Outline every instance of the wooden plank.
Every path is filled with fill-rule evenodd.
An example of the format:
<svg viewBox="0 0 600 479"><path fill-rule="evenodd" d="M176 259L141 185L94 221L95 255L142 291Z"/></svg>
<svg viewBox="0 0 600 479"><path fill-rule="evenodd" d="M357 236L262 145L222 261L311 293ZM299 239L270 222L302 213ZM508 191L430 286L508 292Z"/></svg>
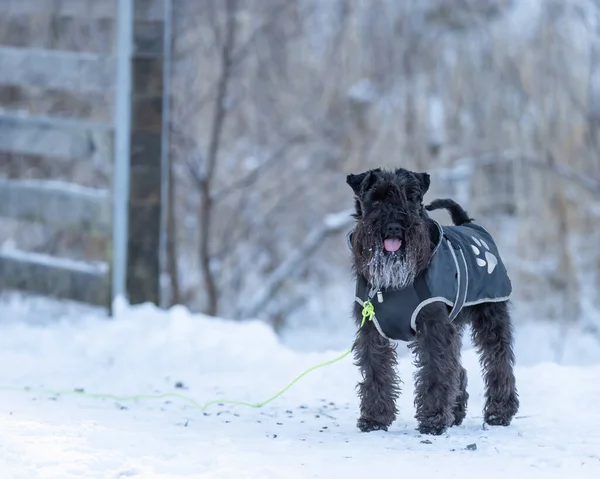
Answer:
<svg viewBox="0 0 600 479"><path fill-rule="evenodd" d="M77 53L54 50L45 50L3 46L0 50L0 83L5 84L34 86L59 90L75 90L85 92L101 92L114 89L115 79L115 61L113 57L89 53Z"/></svg>
<svg viewBox="0 0 600 479"><path fill-rule="evenodd" d="M89 263L54 257L37 253L33 253L16 250L12 251L0 250L0 290L7 289L13 289L35 293L62 299L67 299L102 306L109 307L110 303L108 267L106 263Z"/></svg>
<svg viewBox="0 0 600 479"><path fill-rule="evenodd" d="M135 21L150 22L165 20L165 7L164 0L135 0L134 15Z"/></svg>
<svg viewBox="0 0 600 479"><path fill-rule="evenodd" d="M163 55L164 47L164 22L160 21L152 22L140 22L136 22L134 29L134 54L139 58L146 57L153 58Z"/></svg>
<svg viewBox="0 0 600 479"><path fill-rule="evenodd" d="M109 161L112 156L112 134L109 126L101 123L42 117L32 117L0 113L0 149L9 152L58 158L100 161Z"/></svg>
<svg viewBox="0 0 600 479"><path fill-rule="evenodd" d="M164 100L165 42L165 25L161 22L148 22L134 21L133 25L134 51L131 59L132 79L130 132L131 136L130 171L128 217L128 236L126 284L127 295L131 304L146 302L160 304L161 242L161 218L163 195L163 143L165 139L165 127L163 105ZM148 5L142 0L134 0L133 6L137 16Z"/></svg>
<svg viewBox="0 0 600 479"><path fill-rule="evenodd" d="M87 120L104 123L112 122L113 104L113 92L85 92L58 91L51 89L41 89L33 87L13 86L0 85L0 111L5 110L18 111L20 115L41 116Z"/></svg>
<svg viewBox="0 0 600 479"><path fill-rule="evenodd" d="M111 55L114 51L116 40L116 21L112 19L93 20L87 17L58 17L50 15L46 16L7 15L0 14L0 43L5 46L24 48L69 52L78 52ZM164 20L150 21L136 21L140 27L135 29L134 50L139 54L161 55L164 49L162 30L164 26Z"/></svg>
<svg viewBox="0 0 600 479"><path fill-rule="evenodd" d="M0 0L0 11L10 14L15 14L19 15L26 14L36 15L43 14L51 14L61 16L88 17L93 18L115 18L117 14L117 0ZM136 10L135 15L136 20L153 21L162 20L164 17L164 0L144 0Z"/></svg>
<svg viewBox="0 0 600 479"><path fill-rule="evenodd" d="M116 4L117 0L0 0L0 9L3 13L11 15L49 15L72 16L80 16L94 18L110 18L116 16Z"/></svg>
<svg viewBox="0 0 600 479"><path fill-rule="evenodd" d="M77 52L88 52L110 54L114 51L116 32L114 19L82 17L58 16L49 14L21 15L9 15L0 11L0 43L7 46L57 50Z"/></svg>
<svg viewBox="0 0 600 479"><path fill-rule="evenodd" d="M105 235L109 234L111 230L111 220L110 195L108 190L100 190L84 187L71 183L41 180L12 180L0 179L0 216L23 220L40 222L61 228L76 228L87 232Z"/></svg>

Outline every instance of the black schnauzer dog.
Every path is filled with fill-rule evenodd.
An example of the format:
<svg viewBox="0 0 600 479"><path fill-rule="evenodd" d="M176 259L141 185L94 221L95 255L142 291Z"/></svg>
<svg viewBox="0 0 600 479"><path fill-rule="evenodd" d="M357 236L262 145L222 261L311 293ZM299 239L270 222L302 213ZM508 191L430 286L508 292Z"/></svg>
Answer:
<svg viewBox="0 0 600 479"><path fill-rule="evenodd" d="M466 370L461 365L462 335L465 325L470 324L474 343L479 354L486 387L484 421L490 425L509 425L519 406L514 373L513 330L509 309L511 283L494 241L486 230L473 222L464 209L452 200L436 200L424 208L422 200L430 185L430 175L401 169L393 171L375 169L359 174L347 175L347 182L355 192L356 226L347 239L353 255L357 286L354 313L359 328L354 346L355 359L363 378L358 387L360 402L360 416L357 426L362 431L387 430L397 416L396 401L400 393L400 381L396 371L396 345L392 340L408 341L415 358L415 401L418 430L424 434L442 434L451 425L460 425L465 417L468 399ZM439 208L448 209L455 226L442 226L426 213Z"/></svg>

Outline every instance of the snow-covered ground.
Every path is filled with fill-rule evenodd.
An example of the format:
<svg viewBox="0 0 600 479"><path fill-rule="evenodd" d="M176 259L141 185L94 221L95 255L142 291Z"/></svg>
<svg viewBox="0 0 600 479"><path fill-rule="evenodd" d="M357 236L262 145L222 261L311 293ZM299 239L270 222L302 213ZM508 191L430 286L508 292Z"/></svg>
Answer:
<svg viewBox="0 0 600 479"><path fill-rule="evenodd" d="M399 367L404 383L399 419L388 432L361 434L355 427L358 407L354 388L359 376L350 358L311 373L281 397L261 409L215 404L204 413L181 399L122 401L26 392L0 391L0 475L1 479L72 478L290 478L420 477L495 478L600 478L600 355L594 339L576 339L565 333L565 347L559 358L562 364L543 362L554 355L553 343L560 340L553 329L531 324L519 329L517 376L522 408L510 428L482 428L482 384L476 357L466 340L464 362L469 371L470 410L464 424L439 437L420 436L415 430L411 358L404 355ZM13 301L0 304L0 386L72 390L79 387L90 393L133 394L183 393L202 403L219 397L252 402L265 400L306 368L339 355L344 351L300 352L284 346L264 323L250 322L241 324L193 315L178 306L165 313L147 305L134 308L120 306L116 319L108 320L93 314L68 315L65 319L42 325L20 320L29 313L29 302Z"/></svg>

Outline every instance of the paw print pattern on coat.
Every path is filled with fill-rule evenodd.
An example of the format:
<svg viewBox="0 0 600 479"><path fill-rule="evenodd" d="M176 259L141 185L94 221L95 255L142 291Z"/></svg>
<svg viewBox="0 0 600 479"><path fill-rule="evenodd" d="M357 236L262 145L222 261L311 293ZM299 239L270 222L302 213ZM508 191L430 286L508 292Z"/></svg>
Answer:
<svg viewBox="0 0 600 479"><path fill-rule="evenodd" d="M476 262L478 266L483 267L487 266L487 273L490 274L493 272L498 263L496 256L489 251L490 249L486 242L484 240L476 238L475 236L471 236L475 244L471 245L473 252L477 257ZM485 248L484 254L484 258L479 257L481 253L481 248Z"/></svg>

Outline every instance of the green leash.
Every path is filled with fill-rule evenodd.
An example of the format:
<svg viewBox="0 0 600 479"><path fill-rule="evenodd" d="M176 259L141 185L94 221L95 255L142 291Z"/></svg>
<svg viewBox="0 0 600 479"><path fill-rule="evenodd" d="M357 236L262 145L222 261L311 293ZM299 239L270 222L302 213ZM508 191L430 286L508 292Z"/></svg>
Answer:
<svg viewBox="0 0 600 479"><path fill-rule="evenodd" d="M217 399L201 404L192 398L182 394L176 393L167 393L155 395L147 394L141 394L126 396L119 396L111 394L97 393L87 393L82 390L64 390L38 389L26 387L20 388L16 387L0 386L0 391L21 392L57 396L80 396L98 399L109 399L117 401L124 402L148 399L158 399L175 398L180 399L189 403L196 408L203 412L210 406L214 404L225 404L240 405L255 408L260 408L270 403L282 395L301 379L312 371L331 365L342 360L352 352L353 348L351 348L338 357L311 367L306 370L293 379L287 386L269 398L261 402L255 403L251 403L226 399ZM370 321L374 315L374 308L370 301L365 301L363 306L361 328L362 328L366 321Z"/></svg>
<svg viewBox="0 0 600 479"><path fill-rule="evenodd" d="M259 403L251 403L226 399L218 399L212 400L202 405L192 398L182 394L176 393L167 393L155 395L147 394L139 394L127 396L119 396L111 394L97 393L89 393L79 390L64 390L38 389L26 387L23 388L0 386L0 391L22 392L26 392L35 394L73 396L81 396L98 399L109 399L123 402L147 399L158 399L175 398L184 400L203 412L211 405L221 403L246 406L254 408L258 408L262 407L278 398L288 390L296 383L306 375L315 370L322 368L340 361L350 354L352 350L350 349L340 356L328 361L313 366L303 372L294 379L284 388L269 398Z"/></svg>

